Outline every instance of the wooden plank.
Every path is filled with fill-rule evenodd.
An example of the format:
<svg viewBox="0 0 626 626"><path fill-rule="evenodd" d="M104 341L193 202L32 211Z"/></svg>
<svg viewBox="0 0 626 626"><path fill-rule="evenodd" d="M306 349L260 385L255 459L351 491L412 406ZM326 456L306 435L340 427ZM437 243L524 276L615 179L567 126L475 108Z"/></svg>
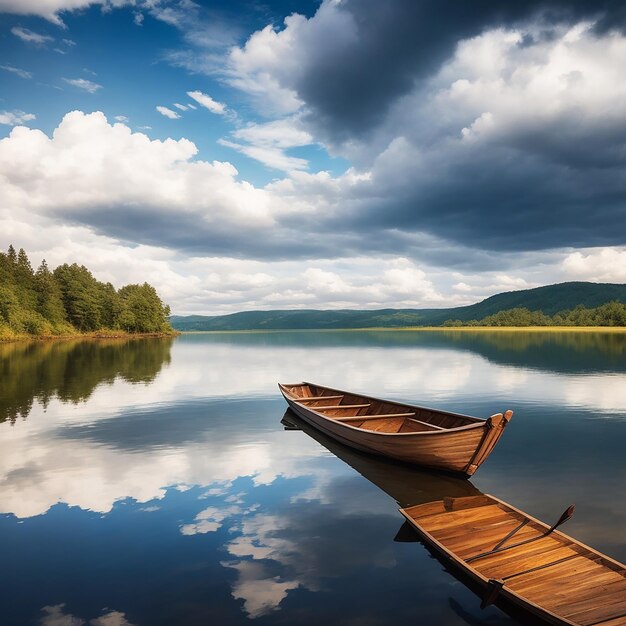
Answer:
<svg viewBox="0 0 626 626"><path fill-rule="evenodd" d="M359 421L376 420L384 418L389 418L406 417L415 414L411 413L398 413L394 414L365 415L357 416L345 416L336 417L335 421L343 421L347 422L352 421ZM316 410L324 407L315 407Z"/></svg>
<svg viewBox="0 0 626 626"><path fill-rule="evenodd" d="M580 557L564 566L554 568L548 572L541 571L526 575L519 576L510 581L509 585L516 590L526 593L534 593L544 588L545 586L553 581L558 582L560 578L566 578L569 580L585 579L591 576L595 576L599 573L607 573L606 569L590 558L586 555L580 555Z"/></svg>
<svg viewBox="0 0 626 626"><path fill-rule="evenodd" d="M446 511L444 501L435 501L429 503L414 505L403 509L405 514L415 518L419 518L435 514L439 514Z"/></svg>
<svg viewBox="0 0 626 626"><path fill-rule="evenodd" d="M331 410L356 409L354 408L366 408L370 406L368 402L367 404L356 404L334 405L329 405L310 407L311 409L316 411Z"/></svg>
<svg viewBox="0 0 626 626"><path fill-rule="evenodd" d="M503 595L533 615L544 615L551 624L590 626L626 626L626 567L621 564L557 531L547 534L548 526L499 500L488 496L475 496L468 499L438 501L401 510L407 519L415 525L426 541L447 555L457 567L467 570L486 586L489 579L504 580ZM492 554L482 554L495 545L524 519L529 520L514 536L512 545ZM480 556L468 564L464 561L473 555Z"/></svg>
<svg viewBox="0 0 626 626"><path fill-rule="evenodd" d="M566 584L567 580L572 580L577 581L578 576L588 576L598 572L598 567L605 571L600 565L586 557L582 557L579 559L573 560L563 565L555 566L549 571L539 571L519 576L509 581L508 585L514 590L525 595L533 594L542 589L552 581L559 582Z"/></svg>
<svg viewBox="0 0 626 626"><path fill-rule="evenodd" d="M343 398L343 395L333 395L331 396L316 396L308 398L299 398L297 401L301 403L314 402L321 401L338 400Z"/></svg>
<svg viewBox="0 0 626 626"><path fill-rule="evenodd" d="M428 531L441 530L446 530L460 524L468 524L474 522L480 522L486 524L500 520L512 519L510 515L495 504L458 511L446 511L444 502L444 512L439 514L430 515L419 519L419 523Z"/></svg>
<svg viewBox="0 0 626 626"><path fill-rule="evenodd" d="M446 511L455 511L471 509L489 505L493 502L488 496L482 495L463 497L447 497L442 500Z"/></svg>
<svg viewBox="0 0 626 626"><path fill-rule="evenodd" d="M626 613L625 615L612 619L599 621L587 626L626 626Z"/></svg>
<svg viewBox="0 0 626 626"><path fill-rule="evenodd" d="M566 611L561 612L565 617L584 626L588 626L596 623L600 620L605 620L623 616L626 612L626 598L622 592L618 597L609 599L602 596L597 596L589 603L584 608L578 609L573 613Z"/></svg>
<svg viewBox="0 0 626 626"><path fill-rule="evenodd" d="M611 597L615 597L626 598L626 586L623 581L606 581L596 577L595 582L587 580L574 583L570 578L568 582L570 586L568 590L567 594L559 593L557 589L552 589L550 593L545 590L540 594L536 593L532 596L552 609L564 614L582 607L596 604L598 597L602 597L604 603L610 602Z"/></svg>
<svg viewBox="0 0 626 626"><path fill-rule="evenodd" d="M411 422L417 423L421 425L429 427L436 430L447 430L447 429L440 426L438 426L429 422L427 422L411 417L407 417L408 421ZM415 415L414 412L413 415Z"/></svg>
<svg viewBox="0 0 626 626"><path fill-rule="evenodd" d="M565 561L577 558L578 554L567 548L556 547L541 553L534 552L524 558L523 554L520 560L509 560L505 562L493 564L486 566L477 566L475 569L489 578L493 577L507 579L513 578L520 575L537 571L560 564Z"/></svg>
<svg viewBox="0 0 626 626"><path fill-rule="evenodd" d="M554 564L567 557L578 557L578 553L558 542L548 542L541 539L504 553L496 555L472 562L472 567L487 577L503 579L521 574L549 564Z"/></svg>
<svg viewBox="0 0 626 626"><path fill-rule="evenodd" d="M404 417L396 417L398 418L374 420L366 421L361 427L375 432L394 433L398 432L398 431L404 422Z"/></svg>
<svg viewBox="0 0 626 626"><path fill-rule="evenodd" d="M519 524L517 520L506 523L493 526L490 533L481 533L470 540L466 537L462 537L452 538L448 540L446 545L452 549L464 560L470 559L488 551L493 549L509 532L517 528ZM538 539L543 536L543 532L528 526L526 526L516 533L515 539L522 541L533 539Z"/></svg>

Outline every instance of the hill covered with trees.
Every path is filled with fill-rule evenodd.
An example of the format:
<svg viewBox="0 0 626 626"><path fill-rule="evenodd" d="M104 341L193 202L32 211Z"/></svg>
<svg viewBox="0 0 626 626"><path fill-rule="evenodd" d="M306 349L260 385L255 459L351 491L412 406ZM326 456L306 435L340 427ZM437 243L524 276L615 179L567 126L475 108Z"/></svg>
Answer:
<svg viewBox="0 0 626 626"><path fill-rule="evenodd" d="M98 281L85 266L75 264L64 264L51 271L44 260L35 272L25 251L21 248L18 253L11 245L6 253L0 253L0 340L26 336L40 337L114 331L135 334L141 333L168 334L173 332L169 321L170 309L160 299L154 287L147 283L126 285L118 290L111 284Z"/></svg>
<svg viewBox="0 0 626 626"><path fill-rule="evenodd" d="M570 310L561 311L552 316L547 315L541 311L531 311L524 306L502 311L478 320L463 321L459 320L447 320L443 325L448 327L479 326L509 327L544 326L626 326L626 304L617 301L613 301L594 308L590 308L580 305Z"/></svg>
<svg viewBox="0 0 626 626"><path fill-rule="evenodd" d="M626 285L620 284L577 282L570 282L529 289L497 294L475 304L464 307L433 309L334 310L290 310L250 311L212 317L196 315L184 317L172 316L171 320L174 328L183 331L234 330L336 329L343 328L397 328L415 326L440 326L453 319L458 326L467 323L478 325L476 321L504 312L522 308L532 312L540 312L544 317L528 317L529 325L536 325L536 320L559 314L569 316L572 325L590 325L582 322L584 316L573 313L579 305L587 309L594 309L610 302L626 303ZM557 322L553 322L557 325L566 325Z"/></svg>

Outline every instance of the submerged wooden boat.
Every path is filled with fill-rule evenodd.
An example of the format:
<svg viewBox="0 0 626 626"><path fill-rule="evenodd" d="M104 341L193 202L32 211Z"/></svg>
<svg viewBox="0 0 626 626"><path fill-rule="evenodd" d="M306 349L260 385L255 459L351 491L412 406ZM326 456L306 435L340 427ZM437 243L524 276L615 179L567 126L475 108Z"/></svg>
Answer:
<svg viewBox="0 0 626 626"><path fill-rule="evenodd" d="M496 498L488 495L451 498L399 509L428 547L450 568L483 597L483 606L493 603L518 616L523 616L535 623L576 626L626 626L626 566L556 530ZM568 518L565 513L559 522Z"/></svg>
<svg viewBox="0 0 626 626"><path fill-rule="evenodd" d="M501 436L512 415L512 411L492 415L488 420L439 410L383 400L314 384L304 382L295 384L279 384L279 388L292 410L300 417L326 434L345 444L360 450L427 467L459 473L470 477L488 457Z"/></svg>

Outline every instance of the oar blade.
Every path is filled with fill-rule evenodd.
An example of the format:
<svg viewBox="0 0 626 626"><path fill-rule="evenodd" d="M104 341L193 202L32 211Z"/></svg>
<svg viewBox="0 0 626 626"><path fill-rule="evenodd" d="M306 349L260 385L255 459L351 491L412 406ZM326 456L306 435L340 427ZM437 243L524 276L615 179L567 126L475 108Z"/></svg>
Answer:
<svg viewBox="0 0 626 626"><path fill-rule="evenodd" d="M575 508L575 504L572 504L566 509L560 517L558 521L549 529L548 534L552 532L561 525L570 519L573 515Z"/></svg>

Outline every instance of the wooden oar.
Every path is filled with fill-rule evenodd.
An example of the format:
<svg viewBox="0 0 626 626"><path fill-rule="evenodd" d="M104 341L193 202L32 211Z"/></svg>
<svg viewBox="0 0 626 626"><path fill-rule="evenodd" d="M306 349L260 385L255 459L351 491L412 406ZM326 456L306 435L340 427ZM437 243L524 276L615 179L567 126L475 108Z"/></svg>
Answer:
<svg viewBox="0 0 626 626"><path fill-rule="evenodd" d="M567 508L556 523L547 531L546 535L552 533L556 528L564 523L570 519L573 515L575 508L575 504L572 504Z"/></svg>
<svg viewBox="0 0 626 626"><path fill-rule="evenodd" d="M563 513L554 525L540 536L531 538L503 548L502 545L528 523L530 520L526 519L508 534L491 550L467 559L466 563L486 556L529 543L550 534L573 516L575 505L570 505ZM489 579L481 604L481 610L495 602L499 595L505 583L505 580L499 579ZM516 573L515 576L525 573L544 568L559 562L546 564L520 572ZM570 556L560 561L571 559L573 557ZM513 577L509 575L507 578Z"/></svg>
<svg viewBox="0 0 626 626"><path fill-rule="evenodd" d="M505 547L501 546L526 525L530 520L526 519L520 523L517 527L510 532L490 550L466 559L466 563L469 563L473 561L493 554L529 543L546 536L552 533L553 531L572 517L576 506L573 504L568 507L553 526L543 534Z"/></svg>

